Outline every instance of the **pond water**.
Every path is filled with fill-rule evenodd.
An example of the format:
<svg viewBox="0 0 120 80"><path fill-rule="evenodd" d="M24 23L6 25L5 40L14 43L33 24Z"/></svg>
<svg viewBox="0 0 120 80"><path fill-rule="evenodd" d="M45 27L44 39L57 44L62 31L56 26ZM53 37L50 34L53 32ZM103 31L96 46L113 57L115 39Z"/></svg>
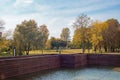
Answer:
<svg viewBox="0 0 120 80"><path fill-rule="evenodd" d="M48 70L35 73L29 74L22 76L12 78L8 79L5 80L120 80L120 72L114 70L114 68L102 67L88 67L88 68L72 69L62 69Z"/></svg>

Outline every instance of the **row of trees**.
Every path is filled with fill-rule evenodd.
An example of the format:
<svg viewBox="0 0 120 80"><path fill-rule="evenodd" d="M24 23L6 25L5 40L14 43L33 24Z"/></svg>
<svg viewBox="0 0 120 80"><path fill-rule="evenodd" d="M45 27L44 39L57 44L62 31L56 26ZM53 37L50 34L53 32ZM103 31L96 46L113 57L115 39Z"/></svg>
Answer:
<svg viewBox="0 0 120 80"><path fill-rule="evenodd" d="M51 49L57 49L58 52L58 49L68 47L68 43L70 38L70 32L69 28L63 28L62 32L60 36L60 38L51 37L48 41L49 34L49 30L48 30L46 25L44 25L38 26L36 22L33 20L26 21L26 20L22 22L20 24L16 25L16 27L13 34L13 38L8 39L9 36L11 36L9 31L8 31L1 36L0 39L0 46L1 52L8 52L13 51L14 47L16 49L16 53L18 53L15 55L20 55L24 54L28 55L30 50L36 50ZM4 24L1 21L1 26L0 28L2 29Z"/></svg>
<svg viewBox="0 0 120 80"><path fill-rule="evenodd" d="M8 35L2 36L0 38L0 49L6 51L13 50L13 48L16 48L17 54L20 55L24 54L28 55L30 50L35 50L42 49L40 50L47 49L58 49L56 50L63 48L82 48L82 52L84 53L87 48L89 52L91 50L89 49L99 50L101 53L104 49L105 52L115 52L120 51L120 25L117 19L109 19L103 22L99 21L93 21L86 15L83 14L79 16L78 17L74 23L73 22L74 33L72 41L70 39L70 31L67 27L62 29L60 36L60 38L50 37L52 38L48 39L49 35L49 30L48 30L46 25L44 25L38 26L36 22L33 20L29 20L27 21L25 20L16 26L16 27L13 34L13 38L11 39L7 39L9 32L5 33ZM4 22L0 21L0 29L2 29L4 24L2 23Z"/></svg>
<svg viewBox="0 0 120 80"><path fill-rule="evenodd" d="M83 54L86 48L87 50L88 48L88 52L90 48L94 48L95 51L98 50L101 52L103 51L103 48L105 52L111 52L120 51L120 25L117 19L108 19L108 20L103 22L97 21L91 21L89 17L86 15L82 14L82 15L78 17L73 25L74 29L75 29L73 39L73 43L74 47L78 48L82 48L83 50Z"/></svg>
<svg viewBox="0 0 120 80"><path fill-rule="evenodd" d="M20 24L17 25L14 32L13 38L14 42L14 46L16 46L17 54L18 52L20 56L21 55L24 53L28 55L30 50L42 49L42 50L47 48L48 49L57 49L57 51L62 48L69 47L68 45L70 40L70 32L69 28L63 28L62 32L61 33L60 38L51 37L48 41L49 31L50 30L48 30L46 25L40 25L42 26L38 27L35 21L34 20L30 20L28 21L24 21Z"/></svg>
<svg viewBox="0 0 120 80"><path fill-rule="evenodd" d="M71 47L70 46L70 32L69 28L65 27L67 28L63 28L61 34L60 33L60 38L51 37L47 42L46 44L46 48L49 49L57 49L55 50L61 52L61 49L65 48L63 49Z"/></svg>

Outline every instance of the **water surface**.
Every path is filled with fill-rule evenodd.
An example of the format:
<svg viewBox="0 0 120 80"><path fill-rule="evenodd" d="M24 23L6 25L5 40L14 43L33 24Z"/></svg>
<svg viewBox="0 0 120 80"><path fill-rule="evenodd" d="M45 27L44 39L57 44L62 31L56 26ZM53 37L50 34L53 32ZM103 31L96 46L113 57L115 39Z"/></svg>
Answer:
<svg viewBox="0 0 120 80"><path fill-rule="evenodd" d="M113 70L113 68L103 67L90 67L88 68L72 69L60 69L50 70L42 71L35 73L29 74L22 76L11 78L5 80L120 80L120 72Z"/></svg>

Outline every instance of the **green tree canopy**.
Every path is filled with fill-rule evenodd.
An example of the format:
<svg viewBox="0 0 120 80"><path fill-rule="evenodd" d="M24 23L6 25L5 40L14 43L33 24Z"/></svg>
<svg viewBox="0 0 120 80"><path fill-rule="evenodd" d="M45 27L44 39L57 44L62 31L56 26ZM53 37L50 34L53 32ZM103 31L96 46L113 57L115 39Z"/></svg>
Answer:
<svg viewBox="0 0 120 80"><path fill-rule="evenodd" d="M60 36L62 40L67 42L68 41L70 40L70 32L69 28L65 27L67 28L63 28Z"/></svg>
<svg viewBox="0 0 120 80"><path fill-rule="evenodd" d="M24 21L20 24L17 25L14 32L14 39L15 45L17 49L17 53L22 54L25 52L28 56L30 50L33 49L38 49L44 46L45 46L45 44L47 40L48 36L48 31L46 26L41 26L43 27L38 28L37 23L33 20L25 21L27 20ZM47 31L47 32L45 31L46 29Z"/></svg>

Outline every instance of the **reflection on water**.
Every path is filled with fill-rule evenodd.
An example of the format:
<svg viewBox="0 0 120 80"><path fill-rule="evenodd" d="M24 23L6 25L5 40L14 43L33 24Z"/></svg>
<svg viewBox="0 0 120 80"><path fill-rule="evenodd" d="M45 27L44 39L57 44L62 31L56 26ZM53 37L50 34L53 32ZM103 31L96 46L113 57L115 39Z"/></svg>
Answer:
<svg viewBox="0 0 120 80"><path fill-rule="evenodd" d="M102 68L104 67L99 67L99 68L97 67L92 68L94 67L88 67L90 68L75 69L64 69L50 70L42 71L37 73L29 74L23 76L15 77L17 78L5 79L8 80L120 80L120 72L115 71L111 68L106 67Z"/></svg>

